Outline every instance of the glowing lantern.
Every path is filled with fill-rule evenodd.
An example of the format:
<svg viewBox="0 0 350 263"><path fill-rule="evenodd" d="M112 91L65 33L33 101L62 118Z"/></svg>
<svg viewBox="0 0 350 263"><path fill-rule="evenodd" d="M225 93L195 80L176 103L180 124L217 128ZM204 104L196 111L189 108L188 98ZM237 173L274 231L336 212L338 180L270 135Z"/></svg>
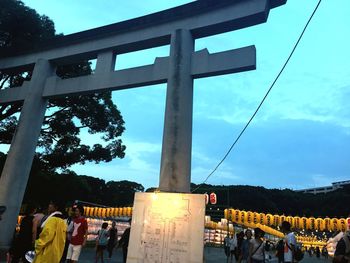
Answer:
<svg viewBox="0 0 350 263"><path fill-rule="evenodd" d="M287 216L286 219L286 221L290 223L290 224L293 229L295 227L294 222L294 218L291 216Z"/></svg>
<svg viewBox="0 0 350 263"><path fill-rule="evenodd" d="M240 221L240 211L238 210L234 210L234 215L233 220L234 218L234 222L239 223Z"/></svg>
<svg viewBox="0 0 350 263"><path fill-rule="evenodd" d="M128 207L127 214L128 217L131 217L132 215L132 207Z"/></svg>
<svg viewBox="0 0 350 263"><path fill-rule="evenodd" d="M308 221L309 220L305 217L302 217L301 220L301 228L303 229L307 229Z"/></svg>
<svg viewBox="0 0 350 263"><path fill-rule="evenodd" d="M294 217L294 227L297 229L301 229L301 218L299 217Z"/></svg>
<svg viewBox="0 0 350 263"><path fill-rule="evenodd" d="M269 226L273 225L274 221L274 219L273 215L269 214L267 214L266 217L266 224Z"/></svg>
<svg viewBox="0 0 350 263"><path fill-rule="evenodd" d="M346 219L342 218L338 220L338 230L339 230L343 232L345 232L347 229L347 223Z"/></svg>
<svg viewBox="0 0 350 263"><path fill-rule="evenodd" d="M326 231L330 231L331 229L331 219L329 218L325 218L324 221L324 230Z"/></svg>
<svg viewBox="0 0 350 263"><path fill-rule="evenodd" d="M116 207L112 209L112 211L113 217L117 217L118 215L118 207L117 209Z"/></svg>
<svg viewBox="0 0 350 263"><path fill-rule="evenodd" d="M282 222L286 221L286 216L285 215L281 215L280 217L279 215L279 225L282 225Z"/></svg>
<svg viewBox="0 0 350 263"><path fill-rule="evenodd" d="M258 214L260 215L260 224L266 225L266 215L263 213Z"/></svg>
<svg viewBox="0 0 350 263"><path fill-rule="evenodd" d="M333 231L337 231L338 229L338 219L336 218L332 218L331 221L330 225L331 227L332 232Z"/></svg>
<svg viewBox="0 0 350 263"><path fill-rule="evenodd" d="M90 208L91 207L85 207L84 205L84 214L85 216L89 216ZM70 215L72 210L70 207L67 212L68 212L69 216Z"/></svg>
<svg viewBox="0 0 350 263"><path fill-rule="evenodd" d="M279 226L279 215L273 215L273 224L275 227Z"/></svg>
<svg viewBox="0 0 350 263"><path fill-rule="evenodd" d="M260 221L260 214L256 212L254 212L253 215L253 220L254 224L258 224Z"/></svg>
<svg viewBox="0 0 350 263"><path fill-rule="evenodd" d="M245 211L241 211L240 214L240 222L243 223L247 222L247 212Z"/></svg>
<svg viewBox="0 0 350 263"><path fill-rule="evenodd" d="M324 220L321 218L317 218L315 222L315 228L320 231L324 231L325 227Z"/></svg>
<svg viewBox="0 0 350 263"><path fill-rule="evenodd" d="M246 222L249 224L253 223L253 212L249 211L248 211L246 215Z"/></svg>
<svg viewBox="0 0 350 263"><path fill-rule="evenodd" d="M309 219L308 217L308 229L313 230L315 230L315 218L314 217L310 217Z"/></svg>
<svg viewBox="0 0 350 263"><path fill-rule="evenodd" d="M230 210L226 209L224 211L224 218L228 220L229 220L229 211Z"/></svg>
<svg viewBox="0 0 350 263"><path fill-rule="evenodd" d="M217 197L215 193L213 191L210 195L210 202L213 206L214 205L217 203Z"/></svg>

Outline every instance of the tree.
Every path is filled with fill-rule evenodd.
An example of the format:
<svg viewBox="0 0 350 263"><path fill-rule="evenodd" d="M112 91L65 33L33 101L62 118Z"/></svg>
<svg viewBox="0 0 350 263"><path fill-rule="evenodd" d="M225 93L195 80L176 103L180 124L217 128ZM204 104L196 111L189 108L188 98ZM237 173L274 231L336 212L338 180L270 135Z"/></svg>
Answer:
<svg viewBox="0 0 350 263"><path fill-rule="evenodd" d="M124 122L121 114L112 100L110 91L102 94L55 99L49 101L38 144L39 148L35 158L42 161L42 165L45 170L54 170L58 168L67 168L76 163L82 163L86 161L107 162L117 157L124 158L125 147L120 138L124 130ZM7 0L0 0L0 56L25 50L36 48L46 41L54 39L58 35L55 35L54 23L46 16L41 16L34 10L24 5L21 1ZM19 103L0 106L0 144L10 144L18 121L18 114L23 106ZM83 61L72 65L58 66L56 73L60 78L70 78L78 76L92 74L89 61ZM19 87L26 80L30 80L32 72L0 72L0 89ZM91 146L83 143L79 137L81 130L85 129L91 134L101 134L101 139L105 142Z"/></svg>

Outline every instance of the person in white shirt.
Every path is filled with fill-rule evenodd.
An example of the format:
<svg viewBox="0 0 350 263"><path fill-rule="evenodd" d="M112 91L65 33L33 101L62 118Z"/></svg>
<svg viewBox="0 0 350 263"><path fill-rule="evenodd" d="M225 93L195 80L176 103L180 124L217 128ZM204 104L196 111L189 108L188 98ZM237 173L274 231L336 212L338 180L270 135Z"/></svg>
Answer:
<svg viewBox="0 0 350 263"><path fill-rule="evenodd" d="M235 255L235 254L237 247L237 238L235 234L233 234L230 239L229 241L230 249L230 262L233 262L233 258Z"/></svg>
<svg viewBox="0 0 350 263"><path fill-rule="evenodd" d="M289 222L287 221L283 221L282 224L282 228L281 226L282 232L286 233L285 234L284 243L284 262L286 263L291 262L295 262L294 257L294 253L296 245L296 239L294 234L291 230L291 226Z"/></svg>
<svg viewBox="0 0 350 263"><path fill-rule="evenodd" d="M248 263L263 263L265 259L265 250L264 243L263 239L265 232L259 228L255 228L254 231L254 239L250 240L250 247L249 252Z"/></svg>

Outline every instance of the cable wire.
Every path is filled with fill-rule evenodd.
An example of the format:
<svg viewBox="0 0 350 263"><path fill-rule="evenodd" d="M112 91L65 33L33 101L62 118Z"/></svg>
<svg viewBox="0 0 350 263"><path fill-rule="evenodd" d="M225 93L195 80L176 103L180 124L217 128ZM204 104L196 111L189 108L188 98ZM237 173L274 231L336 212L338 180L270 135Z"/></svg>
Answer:
<svg viewBox="0 0 350 263"><path fill-rule="evenodd" d="M291 58L295 51L305 32L314 15L318 9L319 6L322 0L319 0L319 1L304 27L302 32L300 35L287 59L276 77L270 86L270 87L266 93L253 114L247 123L241 131L238 136L233 143L222 159L213 170L206 178L202 183L193 190L191 191L192 193L198 190L201 186L202 185L206 183L208 179L212 176L219 167L225 160L239 140L257 114L269 94L282 73L286 67Z"/></svg>

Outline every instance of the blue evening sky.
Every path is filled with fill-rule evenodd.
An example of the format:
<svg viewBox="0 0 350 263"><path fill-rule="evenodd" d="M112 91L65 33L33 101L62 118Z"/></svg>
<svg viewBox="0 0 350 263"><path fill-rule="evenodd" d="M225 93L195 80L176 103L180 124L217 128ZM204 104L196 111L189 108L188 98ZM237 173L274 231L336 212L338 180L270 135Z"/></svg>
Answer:
<svg viewBox="0 0 350 263"><path fill-rule="evenodd" d="M239 184L258 185L270 188L288 188L297 189L327 185L335 181L350 179L350 37L348 33L350 1L345 0L322 1L320 7L289 64L251 125L223 164L209 180L210 184ZM271 11L267 23L237 31L202 39L196 41L196 51L207 47L211 53L256 44L257 54L257 70L248 72L195 80L194 104L192 171L192 182L201 183L222 158L259 103L283 64L317 3L317 0L288 0L287 4ZM127 147L126 157L108 163L77 165L71 168L78 173L110 180L129 180L138 182L147 187L158 186L165 101L166 84L113 92L113 100L121 111L126 123L126 130L122 138ZM68 34L141 16L189 2L184 0L135 0L121 1L101 0L97 1L87 0L23 0L25 4L50 17L54 22L58 33ZM169 46L123 55L117 58L117 68L124 68L153 63L155 56L168 56ZM99 138L83 132L84 141L91 144L98 142Z"/></svg>

